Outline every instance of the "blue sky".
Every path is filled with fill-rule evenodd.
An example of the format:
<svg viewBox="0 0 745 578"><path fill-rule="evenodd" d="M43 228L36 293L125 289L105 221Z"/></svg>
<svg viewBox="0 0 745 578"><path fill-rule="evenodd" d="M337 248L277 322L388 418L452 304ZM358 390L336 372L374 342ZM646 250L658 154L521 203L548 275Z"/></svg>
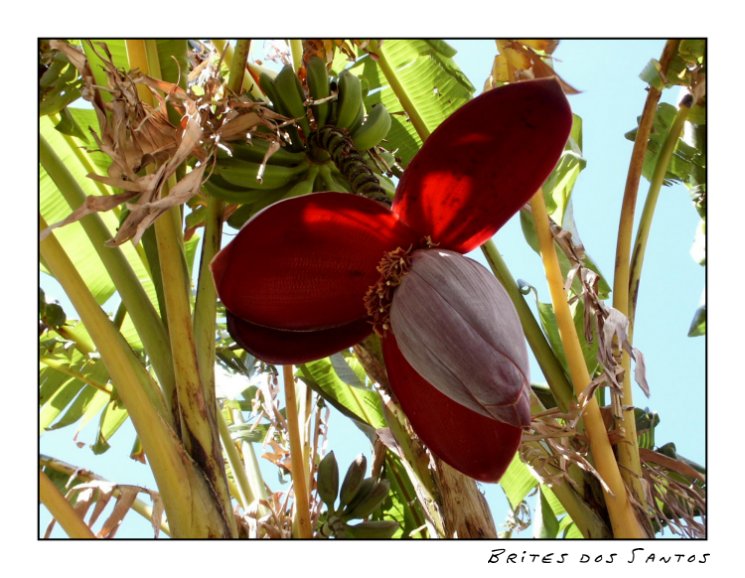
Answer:
<svg viewBox="0 0 745 578"><path fill-rule="evenodd" d="M689 255L698 218L684 187L673 187L662 190L653 225L641 283L634 343L645 355L651 398L646 401L637 387L634 401L659 413L662 419L657 431L657 444L674 441L680 453L703 464L705 455L705 385L704 338L687 338L687 330L704 288L705 272ZM645 85L637 76L649 59L659 57L664 42L660 40L563 40L555 54L557 72L583 93L568 97L574 111L584 119L584 154L588 166L580 176L573 195L575 219L583 244L611 285L618 217L632 143L622 136L635 126L646 96ZM113 448L102 456L94 456L87 447L80 449L71 442L72 430L67 429L42 436L41 451L89 468L110 479L155 487L148 469L126 458L134 440L131 430L120 432L112 441ZM496 234L495 240L514 276L535 285L543 301L549 300L540 260L526 245L516 218ZM458 51L455 59L480 93L495 54L493 40L461 40L450 42ZM328 447L334 450L342 469L362 450L369 456L370 448L366 438L344 418L337 414L332 416ZM506 518L505 500L499 485L482 485L499 528ZM121 535L152 535L148 524L132 513ZM534 362L531 370L534 382L544 381ZM649 183L641 180L639 209ZM49 292L46 298L63 300L60 293ZM665 97L674 103L675 93ZM48 519L43 509L42 525ZM270 485L277 478L269 474Z"/></svg>

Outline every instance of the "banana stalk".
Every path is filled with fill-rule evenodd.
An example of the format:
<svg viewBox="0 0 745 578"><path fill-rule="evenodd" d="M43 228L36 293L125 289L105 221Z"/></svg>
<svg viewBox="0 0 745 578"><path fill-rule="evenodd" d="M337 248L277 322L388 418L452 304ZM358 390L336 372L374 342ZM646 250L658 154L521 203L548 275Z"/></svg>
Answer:
<svg viewBox="0 0 745 578"><path fill-rule="evenodd" d="M149 461L164 504L170 527L174 537L225 537L229 535L223 518L215 507L211 490L203 474L189 456L165 417L166 413L164 404L158 397L149 375L121 335L95 301L67 255L52 234L39 243L42 260L68 296L88 331L108 371L115 389L127 409ZM42 229L48 225L42 219L39 224Z"/></svg>
<svg viewBox="0 0 745 578"><path fill-rule="evenodd" d="M180 234L180 213L177 207L173 207L154 223L166 306L181 420L182 439L187 450L194 459L207 479L212 493L213 507L223 520L223 535L235 537L238 531L232 509L214 412L208 409L198 364L189 297L190 284L183 252L183 241ZM158 75L160 69L157 59L157 51L151 43L128 39L127 44L131 67L138 68L144 72ZM152 96L148 93L144 101L152 103Z"/></svg>

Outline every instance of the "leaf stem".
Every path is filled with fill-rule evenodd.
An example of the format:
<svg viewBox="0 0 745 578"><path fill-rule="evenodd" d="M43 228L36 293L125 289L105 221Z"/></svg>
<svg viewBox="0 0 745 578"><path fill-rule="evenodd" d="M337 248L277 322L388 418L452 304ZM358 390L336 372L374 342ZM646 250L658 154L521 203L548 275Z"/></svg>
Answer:
<svg viewBox="0 0 745 578"><path fill-rule="evenodd" d="M631 242L638 190L645 156L661 92L658 88L650 85L639 124L633 148L622 202L617 241L613 293L613 307L624 315L629 316L630 307L629 298L630 261ZM622 407L630 408L624 412L623 440L618 446L618 459L625 482L633 491L635 497L641 504L646 505L647 501L641 482L641 468L637 438L630 373L630 359L628 353L621 351L621 362L624 373ZM679 40L667 40L660 59L660 72L664 75L672 58L677 52ZM633 333L633 323L630 323L628 337L631 342Z"/></svg>
<svg viewBox="0 0 745 578"><path fill-rule="evenodd" d="M219 411L217 416L220 437L227 459L227 461L233 473L233 476L236 481L236 486L238 494L238 498L242 507L246 511L255 498L252 491L239 454L230 434L228 427L222 414Z"/></svg>
<svg viewBox="0 0 745 578"><path fill-rule="evenodd" d="M283 374L286 404L287 424L290 441L291 468L295 500L296 518L298 537L304 539L312 538L312 531L310 521L310 515L308 489L306 481L304 459L300 434L300 427L295 390L295 383L292 365L284 365Z"/></svg>
<svg viewBox="0 0 745 578"><path fill-rule="evenodd" d="M377 57L377 63L390 86L403 108L421 140L424 141L428 138L431 132L426 125L405 89L399 80L395 71L391 66L385 54L384 43L379 41L375 41L370 43L369 51Z"/></svg>
<svg viewBox="0 0 745 578"><path fill-rule="evenodd" d="M53 276L60 284L80 316L108 371L115 389L127 409L149 461L161 494L170 525L176 537L204 537L224 535L224 520L214 515L214 509L211 505L211 492L203 475L194 467L194 463L186 454L170 424L164 402L149 375L122 336L98 305L53 233L39 243L41 257ZM40 218L40 229L48 225Z"/></svg>
<svg viewBox="0 0 745 578"><path fill-rule="evenodd" d="M241 94L245 76L246 64L251 44L251 39L238 39L229 66L228 89L235 94Z"/></svg>
<svg viewBox="0 0 745 578"><path fill-rule="evenodd" d="M104 478L92 472L62 461L52 457L44 455L39 455L39 465L45 468L60 472L70 477L83 482L98 480L106 482ZM148 521L153 522L153 508L138 498L133 502L132 509ZM166 521L160 520L155 522L166 535L171 535L170 529ZM114 483L114 495L118 497L121 493Z"/></svg>
<svg viewBox="0 0 745 578"><path fill-rule="evenodd" d="M564 284L555 250L542 190L539 190L530 201L547 279L557 320L559 331L575 393L579 398L590 384L591 380L583 355L572 317L563 288ZM583 417L586 433L588 437L595 466L608 488L603 492L615 538L647 538L646 534L637 520L620 473L596 399L592 396L587 402Z"/></svg>
<svg viewBox="0 0 745 578"><path fill-rule="evenodd" d="M171 360L171 352L163 323L126 258L119 247L106 247L106 243L111 237L111 232L98 214L92 214L81 219L80 223L95 249L117 289L147 352L164 393L166 402L170 405L171 393L176 385ZM41 165L54 182L70 207L75 208L85 203L86 197L85 193L43 135L39 138L39 157Z"/></svg>
<svg viewBox="0 0 745 578"><path fill-rule="evenodd" d="M679 104L678 110L667 136L658 156L647 196L638 227L630 268L629 283L629 320L632 328L634 322L641 271L656 203L675 149L694 100L691 95L686 95Z"/></svg>
<svg viewBox="0 0 745 578"><path fill-rule="evenodd" d="M42 503L46 506L54 518L63 528L70 538L79 539L95 539L96 537L88 526L67 500L43 471L39 471L39 492Z"/></svg>
<svg viewBox="0 0 745 578"><path fill-rule="evenodd" d="M154 223L168 322L176 386L182 426L182 439L187 450L199 465L214 492L214 505L224 520L226 536L237 537L237 528L231 505L215 416L216 410L205 395L206 386L202 382L198 360L189 299L190 282L184 254L180 223L181 219L179 207L172 207L159 218ZM145 74L158 76L160 72L156 44L149 40L126 40L130 67L139 69ZM143 102L152 104L153 97L149 92L146 97L141 96ZM163 191L164 196L170 187L166 184Z"/></svg>
<svg viewBox="0 0 745 578"><path fill-rule="evenodd" d="M547 341L542 331L525 300L492 239L488 240L481 248L494 274L507 292L515 306L528 342L547 380L549 386L559 407L562 411L566 411L574 404L574 393L561 365Z"/></svg>

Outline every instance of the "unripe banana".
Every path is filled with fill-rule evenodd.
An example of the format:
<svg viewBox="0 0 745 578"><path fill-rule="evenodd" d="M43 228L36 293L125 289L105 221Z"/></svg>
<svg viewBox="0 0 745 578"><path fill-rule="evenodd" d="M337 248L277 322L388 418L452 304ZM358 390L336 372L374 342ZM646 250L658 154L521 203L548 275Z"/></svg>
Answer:
<svg viewBox="0 0 745 578"><path fill-rule="evenodd" d="M335 173L332 166L332 163L326 163L319 166L319 176L323 190L333 192L350 192L351 187L347 186L339 177L343 178L339 172Z"/></svg>
<svg viewBox="0 0 745 578"><path fill-rule="evenodd" d="M308 194L314 191L314 184L319 172L319 165L313 163L303 179L294 184L283 197L283 199Z"/></svg>
<svg viewBox="0 0 745 578"><path fill-rule="evenodd" d="M218 150L218 159L236 158L242 160L261 163L263 161L268 149L271 144L271 140L255 137L250 142L228 143L233 155ZM271 155L268 163L286 166L295 166L304 160L306 155L304 152L292 152L284 148L280 148Z"/></svg>
<svg viewBox="0 0 745 578"><path fill-rule="evenodd" d="M362 102L361 83L358 77L345 70L340 75L338 81L338 103L335 122L336 126L343 128L350 128L357 118L362 106Z"/></svg>
<svg viewBox="0 0 745 578"><path fill-rule="evenodd" d="M370 520L354 525L347 525L345 529L347 537L358 539L388 539L392 537L399 528L399 524L395 521L391 520Z"/></svg>
<svg viewBox="0 0 745 578"><path fill-rule="evenodd" d="M252 190L246 187L241 187L230 184L218 175L212 174L208 180L204 182L202 186L205 191L210 195L223 200L234 203L243 203L251 196Z"/></svg>
<svg viewBox="0 0 745 578"><path fill-rule="evenodd" d="M259 77L259 84L261 89L265 95L272 104L275 110L279 113L279 95L274 83L274 79L266 73L262 72Z"/></svg>
<svg viewBox="0 0 745 578"><path fill-rule="evenodd" d="M275 79L267 74L262 72L259 78L259 85L264 93L272 103L273 109L280 114L287 117L293 116L285 107L282 101L278 90L275 84ZM300 152L304 147L299 136L299 132L295 126L285 126L282 130L286 131L290 141L289 150Z"/></svg>
<svg viewBox="0 0 745 578"><path fill-rule="evenodd" d="M317 486L318 494L324 503L328 506L329 510L333 510L338 491L339 481L339 473L338 466L333 451L331 451L319 462L317 477Z"/></svg>
<svg viewBox="0 0 745 578"><path fill-rule="evenodd" d="M359 492L360 497L353 499L349 506L344 510L343 514L346 519L365 518L378 508L387 497L390 489L390 482L385 479L379 481L369 478L364 480ZM366 488L368 479L372 481L372 486L369 492L362 494Z"/></svg>
<svg viewBox="0 0 745 578"><path fill-rule="evenodd" d="M251 218L258 212L282 199L292 185L287 185L278 189L265 191L249 190L243 192L241 198L235 200L227 199L226 200L240 205L228 218L228 224L235 229L239 229Z"/></svg>
<svg viewBox="0 0 745 578"><path fill-rule="evenodd" d="M285 114L296 120L306 136L310 133L310 125L306 115L305 100L305 95L301 84L293 69L290 65L285 65L274 80L274 85L277 91L281 106L286 111Z"/></svg>
<svg viewBox="0 0 745 578"><path fill-rule="evenodd" d="M309 161L305 161L293 167L289 167L277 165L256 163L234 159L226 159L215 166L214 173L232 185L260 190L269 190L276 189L294 180L298 175L307 170Z"/></svg>
<svg viewBox="0 0 745 578"><path fill-rule="evenodd" d="M350 465L347 471L341 487L339 496L340 500L340 507L347 506L357 493L363 481L366 471L366 457L361 453Z"/></svg>
<svg viewBox="0 0 745 578"><path fill-rule="evenodd" d="M313 101L322 100L330 96L329 78L326 66L322 59L317 56L313 56L306 64L307 80L310 95ZM316 124L316 129L325 125L329 115L330 109L330 102L324 102L312 105L312 109Z"/></svg>
<svg viewBox="0 0 745 578"><path fill-rule="evenodd" d="M350 134L358 129L362 124L365 118L365 108L363 103L360 108L353 122L349 125L348 130Z"/></svg>
<svg viewBox="0 0 745 578"><path fill-rule="evenodd" d="M382 103L377 103L370 111L366 118L359 127L352 131L352 141L355 147L360 151L367 150L376 146L386 137L391 127L392 122L390 114L387 109Z"/></svg>
<svg viewBox="0 0 745 578"><path fill-rule="evenodd" d="M203 185L204 191L210 195L228 202L244 205L249 204L255 205L270 204L279 200L294 186L293 181L277 189L265 190L233 185L214 173Z"/></svg>

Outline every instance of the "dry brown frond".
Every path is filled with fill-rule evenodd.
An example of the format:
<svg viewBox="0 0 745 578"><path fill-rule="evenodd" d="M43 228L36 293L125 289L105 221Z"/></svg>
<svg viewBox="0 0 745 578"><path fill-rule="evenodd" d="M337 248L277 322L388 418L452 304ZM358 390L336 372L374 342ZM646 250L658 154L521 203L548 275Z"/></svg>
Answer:
<svg viewBox="0 0 745 578"><path fill-rule="evenodd" d="M666 527L674 534L689 538L706 538L706 483L704 475L677 457L671 457L662 453L641 448L640 453L642 468L642 474L648 492L647 501L655 506L649 514L651 519L659 528Z"/></svg>
<svg viewBox="0 0 745 578"><path fill-rule="evenodd" d="M83 520L88 517L86 524L92 529L112 499L114 499L114 507L96 534L97 538L114 538L124 518L132 508L139 493L144 493L149 496L153 504L151 521L154 529L154 538L158 537L164 510L162 502L158 493L141 486L125 484L118 484L97 479L73 485L64 496L72 503L75 510ZM45 539L49 537L55 525L54 518L48 526L45 533ZM69 483L77 476L74 472Z"/></svg>
<svg viewBox="0 0 745 578"><path fill-rule="evenodd" d="M82 94L93 106L99 122L99 133L92 132L96 147L112 159L107 175L87 175L93 179L126 192L104 197L91 197L63 221L53 224L41 233L42 239L55 228L76 221L90 213L108 210L125 202L130 212L109 244L115 246L130 240L136 243L157 218L172 207L182 205L199 193L216 147L227 141L244 140L252 133L259 138L276 139L280 125L288 120L258 103L227 95L215 59L206 59L198 63L199 96L192 88L186 90L176 84L148 76L138 70L122 71L116 67L105 43L90 46L102 60L107 80L106 86L96 85L84 52L63 41L50 41L50 47L64 54L77 69L83 80ZM169 120L168 105L181 116L180 123L174 124ZM138 87L145 87L152 98L153 105L141 99ZM177 169L185 165L192 169L176 182Z"/></svg>

